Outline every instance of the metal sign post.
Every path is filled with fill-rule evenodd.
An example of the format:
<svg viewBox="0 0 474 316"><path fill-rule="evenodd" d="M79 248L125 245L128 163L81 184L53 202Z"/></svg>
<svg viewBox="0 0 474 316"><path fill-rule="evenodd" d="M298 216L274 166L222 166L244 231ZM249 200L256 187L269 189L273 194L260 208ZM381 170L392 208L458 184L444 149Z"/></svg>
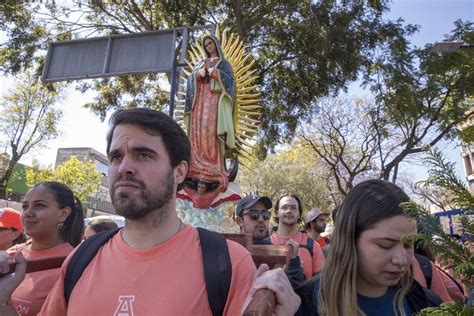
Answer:
<svg viewBox="0 0 474 316"><path fill-rule="evenodd" d="M171 73L169 113L173 117L177 81L179 67L181 75L182 67L186 66L185 62L188 49L189 31L208 29L215 31L215 25L202 25L204 26L184 27L166 30L116 35L76 40L53 42L49 46L42 75L42 80L48 82L78 80L111 77L122 75L153 73ZM176 61L176 51L181 48L180 61Z"/></svg>

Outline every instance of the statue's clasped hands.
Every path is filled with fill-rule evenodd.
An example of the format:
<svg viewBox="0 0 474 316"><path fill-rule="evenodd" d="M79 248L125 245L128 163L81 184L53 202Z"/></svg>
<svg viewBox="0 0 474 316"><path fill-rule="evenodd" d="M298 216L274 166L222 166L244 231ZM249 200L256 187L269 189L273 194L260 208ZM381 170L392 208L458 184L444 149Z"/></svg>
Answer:
<svg viewBox="0 0 474 316"><path fill-rule="evenodd" d="M203 79L206 75L206 70L203 68L202 68L198 70L198 73Z"/></svg>

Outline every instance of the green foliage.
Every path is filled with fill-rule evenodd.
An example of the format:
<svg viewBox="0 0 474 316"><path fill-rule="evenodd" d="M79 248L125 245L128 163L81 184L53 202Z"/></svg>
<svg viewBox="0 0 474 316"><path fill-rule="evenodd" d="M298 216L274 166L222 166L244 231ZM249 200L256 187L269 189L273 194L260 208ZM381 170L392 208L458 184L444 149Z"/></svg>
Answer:
<svg viewBox="0 0 474 316"><path fill-rule="evenodd" d="M419 232L418 237L422 244L428 246L436 255L444 266L453 269L455 276L461 279L468 289L472 289L474 285L474 253L470 250L469 245L472 241L462 244L445 232L434 216L430 214L413 202L409 202L401 205L407 213L417 218L418 222L423 229ZM426 162L430 167L428 179L417 184L420 186L438 187L446 190L449 194L452 200L456 205L465 209L465 215L473 215L474 201L472 196L461 181L456 176L453 164L445 161L439 150L431 150L426 158ZM416 315L474 315L472 307L457 303L451 302L443 304L439 307L426 309ZM462 224L462 234L471 238L474 236L474 220L466 216L460 216L460 220Z"/></svg>
<svg viewBox="0 0 474 316"><path fill-rule="evenodd" d="M448 302L444 303L438 307L434 307L426 308L416 314L418 316L470 316L474 315L472 310L469 310L467 306L463 304L461 304L454 302Z"/></svg>
<svg viewBox="0 0 474 316"><path fill-rule="evenodd" d="M325 170L312 153L310 148L302 142L296 142L287 149L276 154L268 155L264 161L259 161L256 157L246 163L247 167L239 172L238 180L244 193L257 192L262 195L266 195L274 201L285 193L294 193L301 199L305 212L314 207L319 207L324 210L329 211L333 203L332 199L326 186L324 179Z"/></svg>
<svg viewBox="0 0 474 316"><path fill-rule="evenodd" d="M455 52L443 54L431 52L431 45L421 48L410 49L408 41L397 41L381 46L378 60L372 69L365 74L364 84L371 88L376 97L376 101L382 105L382 116L391 128L389 138L397 145L390 158L381 169L381 177L387 180L391 177L394 181L399 163L409 155L420 153L427 147L433 146L444 138L452 138L457 135L456 125L468 118L474 94L474 77L473 73L474 61L472 50L459 50ZM474 34L474 26L471 22L464 23L457 21L454 30L446 40L472 42Z"/></svg>
<svg viewBox="0 0 474 316"><path fill-rule="evenodd" d="M3 97L0 101L0 130L3 140L8 147L10 154L10 161L0 181L2 185L1 191L5 190L6 186L16 164L24 155L34 148L41 148L47 140L54 139L59 133L57 126L62 115L61 111L55 108L56 103L63 98L61 91L56 89L54 85L48 84L43 84L30 73L26 73L16 77L17 83L12 92Z"/></svg>
<svg viewBox="0 0 474 316"><path fill-rule="evenodd" d="M55 170L50 167L42 168L35 161L33 168L26 170L27 185L32 186L41 182L48 181L56 181L61 182L69 186L81 201L86 201L88 196L89 196L97 191L102 179L102 174L96 170L95 164L91 161L86 162L82 162L75 156L71 156L71 158L59 166Z"/></svg>
<svg viewBox="0 0 474 316"><path fill-rule="evenodd" d="M474 143L474 124L473 126L469 126L464 128L460 131L460 136L463 142L467 143L469 144Z"/></svg>
<svg viewBox="0 0 474 316"><path fill-rule="evenodd" d="M33 13L40 4L35 4L30 1L18 0L20 1L3 1L0 5L0 25L2 25L2 30L6 32L8 40L0 45L0 69L5 72L15 74L30 66L37 58L36 54L38 50L45 49L47 44L47 30L35 20Z"/></svg>
<svg viewBox="0 0 474 316"><path fill-rule="evenodd" d="M81 92L85 92L90 89L98 91L98 94L94 97L94 101L83 105L99 116L101 120L104 120L108 112L120 108L130 108L143 107L160 110L169 103L169 92L163 91L158 85L156 81L160 76L154 74L145 76L141 75L127 76L120 76L116 78L108 78L91 82L86 82L80 83L79 88Z"/></svg>
<svg viewBox="0 0 474 316"><path fill-rule="evenodd" d="M292 138L300 122L309 119L311 114L317 111L317 102L320 97L337 94L340 90L345 90L350 82L356 80L360 71L370 69L378 46L384 43L400 40L417 29L412 26L405 27L399 22L388 21L382 17L389 9L387 0L348 1L338 2L330 0L318 1L277 0L273 1L115 1L85 1L75 0L65 5L56 1L41 3L20 2L15 6L0 7L2 11L14 14L14 16L6 15L8 39L21 38L15 48L7 47L4 57L4 71L10 73L30 65L30 60L8 52L33 47L37 57L47 41L52 39L79 38L110 34L121 34L216 23L229 27L241 37L257 58L257 64L264 100L264 110L262 150L273 149L278 142ZM98 80L80 85L82 91L93 89L100 94L86 106L103 119L108 112L123 107L143 106L162 109L168 100L165 92L159 88L158 75L147 75ZM27 15L27 27L19 27L21 21L16 16L21 14ZM44 28L43 32L34 32L34 26ZM83 19L72 18L79 16Z"/></svg>
<svg viewBox="0 0 474 316"><path fill-rule="evenodd" d="M466 285L470 287L474 285L474 255L467 246L461 244L449 234L446 233L435 217L424 210L414 202L408 202L401 205L407 213L416 218L418 222L423 229L418 233L418 239L425 245L429 246L438 257L441 263L448 268L453 268L457 277L462 276ZM467 235L474 236L474 231L466 231Z"/></svg>
<svg viewBox="0 0 474 316"><path fill-rule="evenodd" d="M455 207L464 208L474 208L474 198L466 188L465 184L457 176L455 170L455 164L444 160L443 156L440 150L436 149L431 149L424 163L429 167L428 178L427 180L418 182L416 186L425 188L434 187L438 187L445 188L451 201Z"/></svg>

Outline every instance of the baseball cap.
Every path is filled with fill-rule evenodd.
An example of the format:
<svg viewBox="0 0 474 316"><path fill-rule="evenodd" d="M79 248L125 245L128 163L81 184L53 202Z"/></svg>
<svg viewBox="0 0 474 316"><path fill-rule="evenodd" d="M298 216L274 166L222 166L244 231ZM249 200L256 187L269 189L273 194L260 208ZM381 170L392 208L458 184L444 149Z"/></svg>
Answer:
<svg viewBox="0 0 474 316"><path fill-rule="evenodd" d="M20 217L21 216L20 212L17 211L11 208L1 208L0 211L0 227L5 228L14 228L22 233L23 229L23 228Z"/></svg>
<svg viewBox="0 0 474 316"><path fill-rule="evenodd" d="M304 217L304 222L307 223L311 222L319 216L323 214L326 215L326 213L325 213L318 208L312 208Z"/></svg>
<svg viewBox="0 0 474 316"><path fill-rule="evenodd" d="M260 196L254 193L251 194L247 196L246 196L239 201L236 208L236 212L237 216L240 216L244 209L250 208L258 202L262 202L267 209L271 209L272 208L272 204L271 199L265 196Z"/></svg>

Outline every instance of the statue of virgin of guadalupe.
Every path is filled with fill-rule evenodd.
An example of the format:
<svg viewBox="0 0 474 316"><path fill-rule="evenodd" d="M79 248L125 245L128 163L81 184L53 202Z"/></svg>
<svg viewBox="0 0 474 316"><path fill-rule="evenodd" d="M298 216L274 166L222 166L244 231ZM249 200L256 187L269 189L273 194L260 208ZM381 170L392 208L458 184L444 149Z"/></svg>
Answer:
<svg viewBox="0 0 474 316"><path fill-rule="evenodd" d="M216 36L208 35L203 38L201 43L206 54L206 58L198 63L187 80L184 121L192 147L191 163L184 189L189 196L194 197L195 207L203 208L209 205L220 192L225 192L228 186L228 176L225 170L224 160L225 152L235 148L235 135L233 119L233 109L235 90L235 81L231 65L223 57L222 49Z"/></svg>

